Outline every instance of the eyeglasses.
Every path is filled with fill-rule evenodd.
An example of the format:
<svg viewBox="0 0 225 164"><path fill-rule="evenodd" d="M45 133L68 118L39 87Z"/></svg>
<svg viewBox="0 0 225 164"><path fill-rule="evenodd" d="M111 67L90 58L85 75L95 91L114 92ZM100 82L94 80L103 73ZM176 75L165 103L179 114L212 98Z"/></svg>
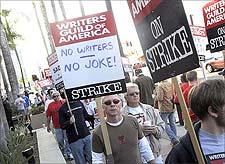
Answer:
<svg viewBox="0 0 225 164"><path fill-rule="evenodd" d="M134 93L130 93L127 95L132 96L139 95L139 92L132 92Z"/></svg>
<svg viewBox="0 0 225 164"><path fill-rule="evenodd" d="M108 100L102 103L108 106L112 104L113 102L113 104L117 104L120 103L120 100L116 99L111 100L113 101L109 100Z"/></svg>
<svg viewBox="0 0 225 164"><path fill-rule="evenodd" d="M59 95L54 95L56 96L52 96L54 97L52 98L59 97Z"/></svg>

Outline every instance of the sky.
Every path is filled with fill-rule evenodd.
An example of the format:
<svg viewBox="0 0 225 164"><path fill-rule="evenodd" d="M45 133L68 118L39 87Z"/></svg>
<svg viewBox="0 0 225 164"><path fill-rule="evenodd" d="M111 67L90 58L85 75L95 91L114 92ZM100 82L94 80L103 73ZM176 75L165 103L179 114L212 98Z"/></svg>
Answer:
<svg viewBox="0 0 225 164"><path fill-rule="evenodd" d="M40 75L40 71L48 67L46 57L47 59L47 53L45 49L35 15L34 9L33 9L31 1L11 1L2 0L1 3L1 9L11 9L11 14L10 21L17 21L13 27L17 33L21 34L23 38L22 40L16 40L17 47L23 66L25 74L29 79L32 74ZM120 39L122 43L126 41L132 41L133 45L141 55L142 51L140 45L137 35L126 1L122 0L112 0L112 6ZM202 6L207 3L207 1L193 0L184 0L183 3L187 17L187 18L190 23L190 14L194 15L193 16L194 25L204 26L203 18L202 13ZM85 0L83 3L85 11L85 15L106 11L105 2L101 0L97 1L91 1ZM65 7L68 19L73 18L80 17L81 13L78 1L67 1L63 1ZM54 19L50 3L50 1L45 1L46 6L50 23L54 22ZM43 22L41 13L40 12L39 3L37 0L36 4L40 21ZM62 16L57 2L56 0L56 5L60 21L62 20ZM45 35L46 40L48 45L48 51L50 51L50 47L48 43L47 36ZM45 28L42 22L42 28L46 34ZM13 61L15 58L13 56ZM14 54L11 55L15 56Z"/></svg>

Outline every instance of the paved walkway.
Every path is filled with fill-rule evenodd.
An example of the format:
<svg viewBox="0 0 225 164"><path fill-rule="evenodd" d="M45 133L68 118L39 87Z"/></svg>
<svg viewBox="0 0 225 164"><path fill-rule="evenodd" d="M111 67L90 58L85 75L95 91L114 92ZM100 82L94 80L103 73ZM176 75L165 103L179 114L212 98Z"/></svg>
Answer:
<svg viewBox="0 0 225 164"><path fill-rule="evenodd" d="M66 164L66 162L62 154L54 137L52 133L48 133L46 129L47 128L41 128L36 130L37 134L38 145L39 153L40 163L43 164L51 163L52 164Z"/></svg>

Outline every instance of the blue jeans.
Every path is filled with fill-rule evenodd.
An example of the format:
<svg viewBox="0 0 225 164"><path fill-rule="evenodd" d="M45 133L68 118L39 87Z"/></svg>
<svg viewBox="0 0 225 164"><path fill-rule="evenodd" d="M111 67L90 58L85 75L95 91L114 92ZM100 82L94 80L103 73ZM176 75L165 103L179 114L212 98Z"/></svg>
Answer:
<svg viewBox="0 0 225 164"><path fill-rule="evenodd" d="M89 135L84 138L77 140L76 142L70 143L70 145L74 159L75 159L75 163L78 164L86 164L86 160L89 164L93 163L92 162L91 152L92 148L91 139L91 135Z"/></svg>
<svg viewBox="0 0 225 164"><path fill-rule="evenodd" d="M174 112L170 112L166 113L162 113L160 114L162 119L165 123L165 130L171 141L175 139L177 140L177 134L175 122ZM168 121L169 119L169 123L168 125Z"/></svg>
<svg viewBox="0 0 225 164"><path fill-rule="evenodd" d="M70 148L69 145L66 133L66 131L59 128L55 128L54 130L55 132L55 136L61 150L64 154L65 155L69 156L71 153L72 153Z"/></svg>

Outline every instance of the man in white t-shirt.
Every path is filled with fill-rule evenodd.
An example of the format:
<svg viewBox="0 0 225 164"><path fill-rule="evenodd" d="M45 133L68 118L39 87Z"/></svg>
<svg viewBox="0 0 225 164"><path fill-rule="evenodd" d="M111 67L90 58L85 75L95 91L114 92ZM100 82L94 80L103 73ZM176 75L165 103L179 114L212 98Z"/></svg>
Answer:
<svg viewBox="0 0 225 164"><path fill-rule="evenodd" d="M22 97L22 94L20 94L19 96L18 94L16 101L15 99L15 104L19 113L21 113L24 117L26 114L25 106L24 105L25 101Z"/></svg>
<svg viewBox="0 0 225 164"><path fill-rule="evenodd" d="M215 80L207 80L203 82L194 88L190 94L190 106L192 110L201 121L195 125L195 130L200 146L205 163L218 164L225 164L225 80L213 79ZM183 163L198 163L195 152L192 145L189 133L181 138L180 143L173 148L167 157L166 163L170 164Z"/></svg>
<svg viewBox="0 0 225 164"><path fill-rule="evenodd" d="M156 109L150 105L141 103L140 100L140 92L137 84L133 83L127 83L127 93L125 94L125 98L127 102L127 104L122 110L123 114L128 115L130 115L136 117L139 123L140 124L145 135L148 140L152 150L155 157L155 162L158 164L163 163L162 157L160 152L161 148L159 141L161 137L162 132L164 131L165 125L164 121L160 117L158 109Z"/></svg>

